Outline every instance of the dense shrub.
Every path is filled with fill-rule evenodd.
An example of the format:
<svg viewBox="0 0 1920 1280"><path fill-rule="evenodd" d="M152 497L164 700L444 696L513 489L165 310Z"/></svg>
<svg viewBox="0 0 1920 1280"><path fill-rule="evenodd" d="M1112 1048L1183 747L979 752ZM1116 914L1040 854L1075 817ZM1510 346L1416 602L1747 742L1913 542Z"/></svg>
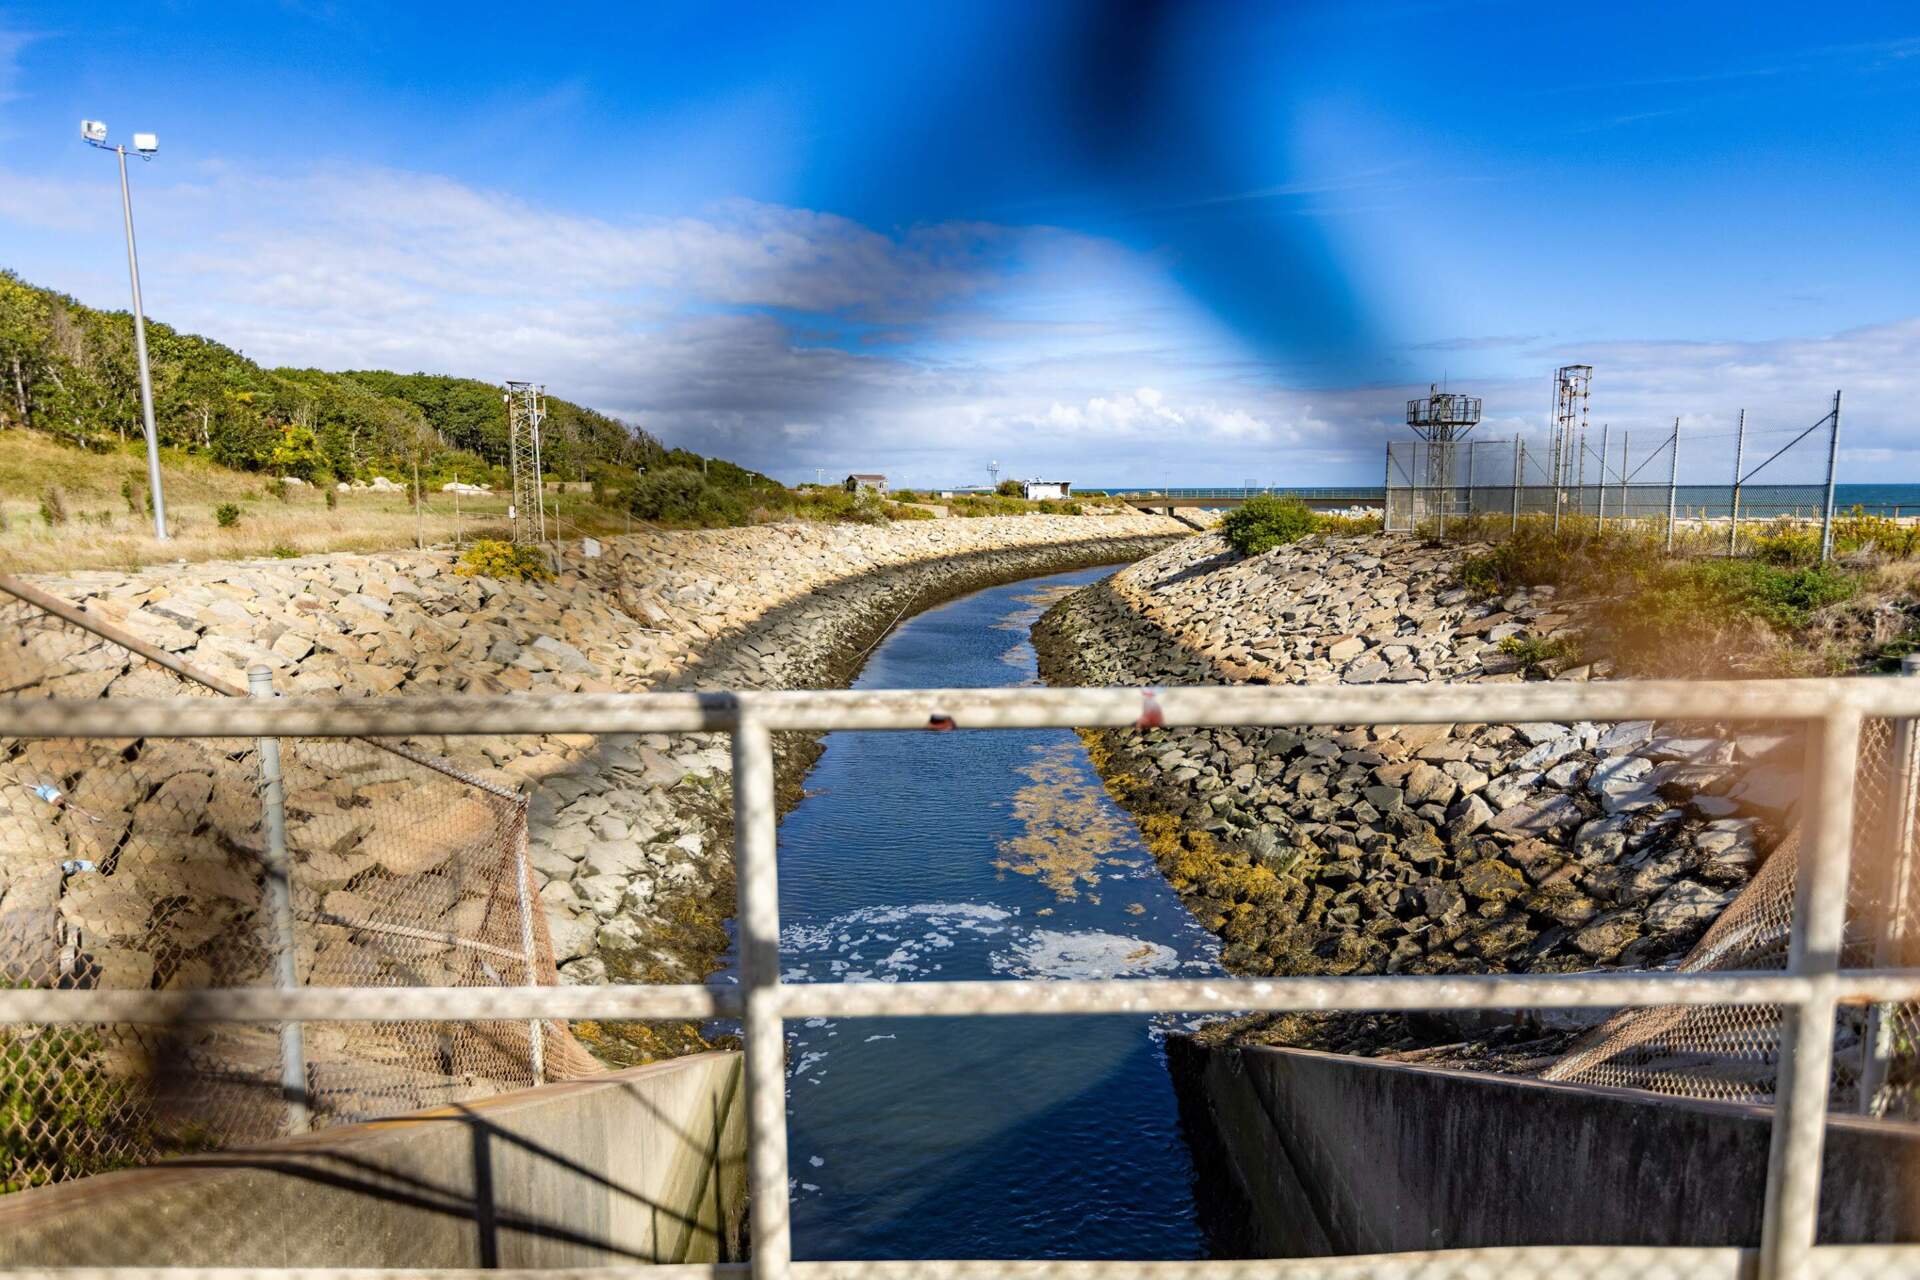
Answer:
<svg viewBox="0 0 1920 1280"><path fill-rule="evenodd" d="M1316 516L1300 500L1261 495L1249 499L1228 513L1221 521L1220 532L1234 549L1243 555L1255 555L1298 540L1317 530Z"/></svg>
<svg viewBox="0 0 1920 1280"><path fill-rule="evenodd" d="M553 576L539 547L483 538L472 544L462 556L454 571L459 576L482 576L503 580L546 580Z"/></svg>
<svg viewBox="0 0 1920 1280"><path fill-rule="evenodd" d="M222 503L215 508L214 514L217 525L222 528L230 528L237 525L241 516L241 509L234 503Z"/></svg>
<svg viewBox="0 0 1920 1280"><path fill-rule="evenodd" d="M669 524L714 527L745 523L749 508L742 491L723 488L711 482L695 469L682 467L668 467L653 471L640 478L631 490L629 508L634 516L645 520Z"/></svg>

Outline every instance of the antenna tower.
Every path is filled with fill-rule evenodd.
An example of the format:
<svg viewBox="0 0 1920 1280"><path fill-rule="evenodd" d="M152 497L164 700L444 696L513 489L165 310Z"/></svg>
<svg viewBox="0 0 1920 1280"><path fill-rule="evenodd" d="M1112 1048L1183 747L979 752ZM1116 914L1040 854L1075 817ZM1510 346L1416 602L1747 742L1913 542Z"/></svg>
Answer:
<svg viewBox="0 0 1920 1280"><path fill-rule="evenodd" d="M990 462L988 467L990 478L990 488L997 488L1000 469L1000 464L995 460Z"/></svg>
<svg viewBox="0 0 1920 1280"><path fill-rule="evenodd" d="M1410 399L1407 403L1407 425L1428 444L1424 482L1429 489L1450 489L1454 486L1455 466L1455 447L1481 420L1482 398L1439 391L1437 385L1431 385L1428 397Z"/></svg>
<svg viewBox="0 0 1920 1280"><path fill-rule="evenodd" d="M1592 365L1568 365L1556 370L1553 433L1550 457L1553 470L1553 484L1559 489L1576 482L1576 476L1583 476Z"/></svg>
<svg viewBox="0 0 1920 1280"><path fill-rule="evenodd" d="M513 499L511 514L513 540L517 543L543 543L546 539L541 457L541 428L545 417L543 385L521 381L507 381L503 397L508 407Z"/></svg>

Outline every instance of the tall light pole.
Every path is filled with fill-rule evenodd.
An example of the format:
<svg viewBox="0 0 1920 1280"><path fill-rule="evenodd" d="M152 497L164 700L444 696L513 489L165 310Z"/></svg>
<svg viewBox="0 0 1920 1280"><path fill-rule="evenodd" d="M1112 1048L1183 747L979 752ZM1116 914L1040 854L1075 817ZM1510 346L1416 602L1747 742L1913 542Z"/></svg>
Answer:
<svg viewBox="0 0 1920 1280"><path fill-rule="evenodd" d="M103 122L87 120L81 124L83 139L91 146L117 154L131 284L133 319L142 411L146 439L149 485L156 540L166 542L168 537L148 353L145 335L138 263L126 162L127 148L107 143L107 127ZM157 136L150 133L134 133L133 147L143 160L150 160L157 151Z"/></svg>

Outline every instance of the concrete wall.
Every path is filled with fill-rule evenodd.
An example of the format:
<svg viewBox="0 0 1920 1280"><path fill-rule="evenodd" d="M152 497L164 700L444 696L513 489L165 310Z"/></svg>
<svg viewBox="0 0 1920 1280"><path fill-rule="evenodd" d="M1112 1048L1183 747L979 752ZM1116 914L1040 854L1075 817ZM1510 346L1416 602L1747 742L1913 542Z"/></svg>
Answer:
<svg viewBox="0 0 1920 1280"><path fill-rule="evenodd" d="M1168 1046L1189 1130L1217 1155L1202 1193L1244 1200L1241 1250L1264 1257L1524 1245L1758 1245L1771 1116L1762 1107L1682 1101L1628 1091L1564 1085L1295 1050L1206 1048L1176 1037ZM1830 1244L1920 1241L1920 1127L1837 1117L1828 1123L1819 1236Z"/></svg>
<svg viewBox="0 0 1920 1280"><path fill-rule="evenodd" d="M745 1104L738 1053L708 1053L373 1123L345 1126L252 1149L206 1154L149 1168L110 1173L0 1198L0 1265L328 1267L591 1267L643 1262L728 1260L739 1257L745 1202Z"/></svg>

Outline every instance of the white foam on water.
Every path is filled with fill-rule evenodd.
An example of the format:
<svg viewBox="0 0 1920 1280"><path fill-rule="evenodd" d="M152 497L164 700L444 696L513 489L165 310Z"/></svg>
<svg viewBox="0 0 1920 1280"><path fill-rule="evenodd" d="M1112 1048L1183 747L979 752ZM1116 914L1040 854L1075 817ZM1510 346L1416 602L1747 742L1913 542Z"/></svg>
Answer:
<svg viewBox="0 0 1920 1280"><path fill-rule="evenodd" d="M1130 936L1096 931L1069 933L1050 930L1036 930L1013 947L1011 953L992 957L994 970L1014 976L1060 979L1095 979L1136 976L1173 971L1181 964L1179 954L1172 947Z"/></svg>

